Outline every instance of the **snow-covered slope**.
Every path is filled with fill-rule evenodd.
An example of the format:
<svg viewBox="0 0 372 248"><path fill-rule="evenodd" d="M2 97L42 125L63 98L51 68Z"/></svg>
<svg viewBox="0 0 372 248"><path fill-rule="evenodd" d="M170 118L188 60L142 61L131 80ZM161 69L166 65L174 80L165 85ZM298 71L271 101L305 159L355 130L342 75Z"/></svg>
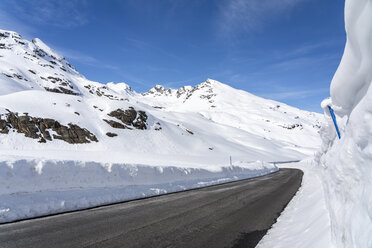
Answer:
<svg viewBox="0 0 372 248"><path fill-rule="evenodd" d="M325 109L325 115L329 125L322 128L322 137L323 141L322 150L318 157L319 163L324 167L323 174L323 179L331 217L332 230L336 243L336 247L351 247L368 248L372 247L372 110L372 91L371 87L372 79L372 0L346 0L345 15L345 20L347 36L347 42L342 60L331 84L331 99L324 100L322 105ZM341 140L338 139L327 107L329 104L334 108L341 131Z"/></svg>
<svg viewBox="0 0 372 248"><path fill-rule="evenodd" d="M177 161L196 161L190 157L212 159L211 164L218 162L225 164L229 156L249 160L288 160L299 159L313 152L319 145L318 131L320 127L320 115L300 110L275 101L267 100L210 79L194 87L188 86L175 90L157 86L142 95L137 93L124 83L114 83L102 84L90 81L80 74L62 57L37 38L29 42L15 32L0 30L0 111L1 115L0 128L0 149L11 154L27 154L39 156L74 159L76 151L86 152L88 158L92 160L104 159L96 151L104 151L107 155L105 159L145 163L150 156L152 161L162 161L166 158L178 157ZM138 154L148 154L145 158Z"/></svg>
<svg viewBox="0 0 372 248"><path fill-rule="evenodd" d="M242 130L257 137L263 138L273 142L280 142L283 147L294 147L299 146L302 147L296 150L304 151L308 148L311 149L317 146L319 136L315 134L320 127L319 114L303 111L278 102L261 98L244 91L234 89L227 85L208 78L205 82L194 87L189 86L183 87L177 90L169 89L165 89L161 86L157 86L146 93L142 94L144 99L142 101L150 105L155 105L164 109L164 111L189 112L195 112L200 114L207 119L219 124ZM236 136L235 141L242 144L255 147L255 144L250 142L245 143L242 139Z"/></svg>

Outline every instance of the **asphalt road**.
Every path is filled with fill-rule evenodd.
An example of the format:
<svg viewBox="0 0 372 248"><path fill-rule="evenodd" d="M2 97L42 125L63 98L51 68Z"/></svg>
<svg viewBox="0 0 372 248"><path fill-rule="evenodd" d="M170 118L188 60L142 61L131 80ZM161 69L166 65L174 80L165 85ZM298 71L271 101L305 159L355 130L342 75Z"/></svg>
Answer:
<svg viewBox="0 0 372 248"><path fill-rule="evenodd" d="M69 247L166 247L254 247L265 234L297 191L302 181L302 171L294 169L280 169L279 172L258 178L245 180L178 193L171 194L70 213L63 214L13 223L0 225L0 247Z"/></svg>

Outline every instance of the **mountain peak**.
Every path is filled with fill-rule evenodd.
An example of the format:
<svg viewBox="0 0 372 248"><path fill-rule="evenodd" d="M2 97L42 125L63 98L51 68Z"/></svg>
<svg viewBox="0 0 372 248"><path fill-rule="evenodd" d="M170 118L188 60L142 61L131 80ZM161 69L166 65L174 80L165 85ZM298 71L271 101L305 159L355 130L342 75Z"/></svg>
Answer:
<svg viewBox="0 0 372 248"><path fill-rule="evenodd" d="M64 57L60 55L49 47L43 41L38 38L34 38L32 41L32 42L35 46L36 50L40 50L51 57L56 59L60 61L64 59Z"/></svg>
<svg viewBox="0 0 372 248"><path fill-rule="evenodd" d="M116 83L112 82L110 82L106 84L107 87L116 92L120 94L123 93L134 93L134 90L127 84L123 82Z"/></svg>
<svg viewBox="0 0 372 248"><path fill-rule="evenodd" d="M222 83L216 80L215 80L208 78L207 78L205 82L205 83L214 84L222 84Z"/></svg>

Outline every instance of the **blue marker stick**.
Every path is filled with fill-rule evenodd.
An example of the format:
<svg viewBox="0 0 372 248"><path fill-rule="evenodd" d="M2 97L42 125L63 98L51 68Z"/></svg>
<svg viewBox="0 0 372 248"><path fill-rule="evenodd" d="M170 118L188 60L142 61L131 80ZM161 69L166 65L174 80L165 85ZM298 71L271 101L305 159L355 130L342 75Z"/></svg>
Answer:
<svg viewBox="0 0 372 248"><path fill-rule="evenodd" d="M328 108L330 112L331 116L333 120L334 126L335 124L336 131L338 135L339 139L341 138L339 130L336 119L336 117L333 110L329 105Z"/></svg>

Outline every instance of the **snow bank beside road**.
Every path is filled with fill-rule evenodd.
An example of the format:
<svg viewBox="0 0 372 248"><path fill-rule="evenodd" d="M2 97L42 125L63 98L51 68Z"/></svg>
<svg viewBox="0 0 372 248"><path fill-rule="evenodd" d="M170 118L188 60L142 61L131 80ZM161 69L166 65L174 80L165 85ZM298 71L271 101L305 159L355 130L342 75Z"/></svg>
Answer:
<svg viewBox="0 0 372 248"><path fill-rule="evenodd" d="M301 187L292 200L278 218L277 221L260 242L256 248L269 248L273 247L278 248L296 247L307 248L319 247L330 248L334 247L331 238L331 230L329 213L326 204L327 204L320 175L321 169L315 165L312 158L298 163L282 164L278 167L289 168L296 168L301 169L304 173L303 179Z"/></svg>
<svg viewBox="0 0 372 248"><path fill-rule="evenodd" d="M343 119L338 118L341 131L341 140L336 137L332 121L327 110L325 109L328 126L324 126L321 131L323 141L322 150L317 157L318 162L323 168L323 181L331 217L332 231L337 247L348 247L368 248L372 247L372 104L372 87L372 0L346 0L345 15L345 20L347 35L347 42L342 60L331 84L331 100L327 102L332 105L338 117L343 116Z"/></svg>
<svg viewBox="0 0 372 248"><path fill-rule="evenodd" d="M274 165L261 162L241 163L237 166L220 167L212 170L171 166L152 166L129 164L113 164L92 162L32 159L19 159L13 157L0 161L0 222L6 222L43 215L85 208L133 199L194 188L264 175L279 170Z"/></svg>

